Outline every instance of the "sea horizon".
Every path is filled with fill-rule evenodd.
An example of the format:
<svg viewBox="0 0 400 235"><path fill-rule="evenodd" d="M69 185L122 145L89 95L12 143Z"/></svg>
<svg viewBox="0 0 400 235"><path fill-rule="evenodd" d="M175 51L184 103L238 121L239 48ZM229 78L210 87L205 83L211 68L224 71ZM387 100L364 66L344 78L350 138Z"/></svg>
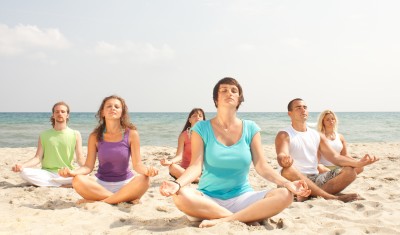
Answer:
<svg viewBox="0 0 400 235"><path fill-rule="evenodd" d="M386 142L393 142L400 141L400 112L391 112L336 112L339 120L339 133L343 134L348 143ZM132 123L137 127L141 141L141 146L163 146L176 147L178 137L185 123L188 113L186 112L129 112ZM0 148L9 147L36 147L39 134L43 131L52 128L49 119L52 112L0 112ZM255 121L261 127L262 144L274 144L275 135L281 129L291 124L286 112L242 112L238 111L237 116L242 119L247 119ZM73 129L80 131L83 141L83 145L87 146L87 139L90 133L97 125L96 112L71 112L68 126ZM315 127L319 112L310 112L308 122L310 127ZM214 118L215 112L205 112L206 119Z"/></svg>

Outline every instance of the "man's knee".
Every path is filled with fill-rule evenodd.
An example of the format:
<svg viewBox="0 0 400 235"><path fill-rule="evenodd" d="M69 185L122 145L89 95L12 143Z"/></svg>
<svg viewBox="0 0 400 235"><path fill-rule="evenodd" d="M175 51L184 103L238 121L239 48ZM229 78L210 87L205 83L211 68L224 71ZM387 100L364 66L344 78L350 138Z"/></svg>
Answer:
<svg viewBox="0 0 400 235"><path fill-rule="evenodd" d="M291 166L292 167L283 168L281 171L281 175L287 179L291 181L293 181L301 179L301 173L295 169L295 168Z"/></svg>
<svg viewBox="0 0 400 235"><path fill-rule="evenodd" d="M351 179L355 179L357 175L357 173L355 169L356 168L350 167L343 167L341 170L340 174L342 174L346 175L346 178Z"/></svg>

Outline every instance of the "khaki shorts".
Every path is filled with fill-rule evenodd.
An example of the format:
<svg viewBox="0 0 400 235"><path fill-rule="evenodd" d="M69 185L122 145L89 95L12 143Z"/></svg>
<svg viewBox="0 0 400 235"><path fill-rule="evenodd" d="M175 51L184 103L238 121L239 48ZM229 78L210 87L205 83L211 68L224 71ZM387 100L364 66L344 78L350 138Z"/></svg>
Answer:
<svg viewBox="0 0 400 235"><path fill-rule="evenodd" d="M306 174L306 176L318 186L320 187L330 180L340 174L342 168L339 167L327 172L320 174Z"/></svg>

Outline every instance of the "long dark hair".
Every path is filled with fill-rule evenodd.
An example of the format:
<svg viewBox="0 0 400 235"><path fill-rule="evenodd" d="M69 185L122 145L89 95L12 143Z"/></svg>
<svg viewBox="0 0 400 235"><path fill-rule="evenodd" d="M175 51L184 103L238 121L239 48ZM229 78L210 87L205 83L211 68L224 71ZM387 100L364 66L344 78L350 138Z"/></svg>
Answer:
<svg viewBox="0 0 400 235"><path fill-rule="evenodd" d="M181 132L181 133L185 131L189 128L191 127L191 123L189 121L190 117L194 114L197 113L202 113L203 117L203 120L206 120L205 114L203 110L200 108L193 108L189 114L187 118L186 122Z"/></svg>
<svg viewBox="0 0 400 235"><path fill-rule="evenodd" d="M97 139L97 140L101 140L103 137L103 133L106 127L104 115L103 117L102 112L104 108L106 102L111 99L117 99L121 102L122 108L122 112L120 120L120 124L123 129L127 129L136 130L136 126L132 123L131 123L129 115L128 108L124 99L116 95L112 95L105 98L104 98L96 115L96 117L98 120L98 124L96 128L94 129L93 133L96 133Z"/></svg>

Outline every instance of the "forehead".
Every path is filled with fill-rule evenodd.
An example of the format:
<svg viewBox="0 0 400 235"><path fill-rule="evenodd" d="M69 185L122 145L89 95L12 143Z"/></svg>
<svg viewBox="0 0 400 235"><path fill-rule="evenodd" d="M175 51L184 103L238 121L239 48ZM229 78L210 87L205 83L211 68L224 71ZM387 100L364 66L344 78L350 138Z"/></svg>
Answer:
<svg viewBox="0 0 400 235"><path fill-rule="evenodd" d="M67 111L68 109L65 105L59 104L61 105L58 105L54 107L54 111Z"/></svg>
<svg viewBox="0 0 400 235"><path fill-rule="evenodd" d="M335 118L335 117L332 113L328 113L324 115L326 116L323 118Z"/></svg>
<svg viewBox="0 0 400 235"><path fill-rule="evenodd" d="M198 110L196 111L192 114L192 116L195 115L202 115L202 112Z"/></svg>
<svg viewBox="0 0 400 235"><path fill-rule="evenodd" d="M302 100L297 100L292 103L292 108L304 106L306 106L306 103Z"/></svg>
<svg viewBox="0 0 400 235"><path fill-rule="evenodd" d="M237 88L237 86L233 84L220 84L219 88Z"/></svg>
<svg viewBox="0 0 400 235"><path fill-rule="evenodd" d="M121 104L121 101L118 99L113 98L108 100L104 103L107 104Z"/></svg>

